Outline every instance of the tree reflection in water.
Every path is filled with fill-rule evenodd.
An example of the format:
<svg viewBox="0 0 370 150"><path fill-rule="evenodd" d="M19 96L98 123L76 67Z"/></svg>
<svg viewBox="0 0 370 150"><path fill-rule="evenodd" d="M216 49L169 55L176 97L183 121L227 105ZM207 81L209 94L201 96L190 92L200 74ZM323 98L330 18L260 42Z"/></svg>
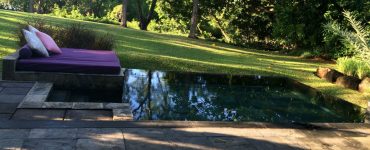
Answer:
<svg viewBox="0 0 370 150"><path fill-rule="evenodd" d="M318 96L308 96L293 89L296 87L287 87L287 81L277 78L262 78L258 76L253 77L243 76L216 75L204 74L150 71L134 69L130 69L125 71L125 78L124 91L123 95L126 102L130 102L135 120L193 120L230 121L253 121L276 122L304 121L313 122L359 122L363 121L363 111L353 105L349 105L349 103L338 101L323 101L323 98ZM341 111L337 111L332 108L341 109Z"/></svg>

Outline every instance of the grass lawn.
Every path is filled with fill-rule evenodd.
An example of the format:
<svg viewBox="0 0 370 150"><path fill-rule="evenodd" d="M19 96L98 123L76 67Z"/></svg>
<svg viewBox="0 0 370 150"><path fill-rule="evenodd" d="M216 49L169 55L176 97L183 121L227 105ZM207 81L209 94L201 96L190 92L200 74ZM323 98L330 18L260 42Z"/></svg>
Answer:
<svg viewBox="0 0 370 150"><path fill-rule="evenodd" d="M344 99L352 103L365 107L368 105L366 100L370 98L370 93L362 94L353 90L349 90L327 82L316 77L313 73L318 66L331 67L336 65L325 62L303 59L296 57L280 55L273 52L267 52L231 46L226 44L202 40L195 40L180 36L171 35L148 32L132 29L124 29L119 26L88 22L81 21L26 13L0 10L0 58L7 54L13 52L18 48L14 34L18 23L23 22L32 16L45 18L50 24L59 25L67 25L71 23L81 22L82 23L98 32L104 33L109 32L114 35L115 39L118 41L115 49L119 56L123 67L128 68L186 71L197 72L222 73L233 74L253 74L266 75L285 76L293 78L301 82L311 86L327 94L330 94Z"/></svg>

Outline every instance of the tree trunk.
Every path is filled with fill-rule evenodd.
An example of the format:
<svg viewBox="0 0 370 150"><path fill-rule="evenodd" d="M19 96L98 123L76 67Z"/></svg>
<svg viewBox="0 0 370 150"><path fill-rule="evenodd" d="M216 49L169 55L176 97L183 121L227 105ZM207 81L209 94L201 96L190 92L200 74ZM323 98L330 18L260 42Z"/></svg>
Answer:
<svg viewBox="0 0 370 150"><path fill-rule="evenodd" d="M93 0L90 0L89 3L89 14L92 15L93 13Z"/></svg>
<svg viewBox="0 0 370 150"><path fill-rule="evenodd" d="M197 38L196 34L198 22L199 14L199 0L193 0L193 5L192 16L191 21L190 32L188 37L191 38Z"/></svg>
<svg viewBox="0 0 370 150"><path fill-rule="evenodd" d="M29 0L29 12L32 13L34 12L34 0Z"/></svg>
<svg viewBox="0 0 370 150"><path fill-rule="evenodd" d="M148 13L146 17L144 17L142 7L141 1L139 0L137 0L138 13L139 15L140 23L139 25L141 30L147 30L147 28L152 18L154 11L157 1L158 0L152 0L152 2Z"/></svg>
<svg viewBox="0 0 370 150"><path fill-rule="evenodd" d="M121 24L123 27L127 27L127 12L128 0L123 0L122 3L122 9L121 20Z"/></svg>
<svg viewBox="0 0 370 150"><path fill-rule="evenodd" d="M37 11L37 13L41 14L42 12L43 14L42 6L43 4L43 0L39 0Z"/></svg>

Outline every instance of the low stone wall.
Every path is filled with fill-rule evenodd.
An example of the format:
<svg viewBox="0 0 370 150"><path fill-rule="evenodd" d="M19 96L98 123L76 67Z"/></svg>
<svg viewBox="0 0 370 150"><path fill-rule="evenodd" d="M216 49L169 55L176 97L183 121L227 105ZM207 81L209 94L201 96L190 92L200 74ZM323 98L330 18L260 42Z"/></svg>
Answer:
<svg viewBox="0 0 370 150"><path fill-rule="evenodd" d="M316 72L316 75L321 78L333 83L337 84L350 89L356 90L360 92L364 92L370 90L370 78L367 77L362 80L355 77L345 75L342 73L334 69L328 68L323 68L319 67Z"/></svg>

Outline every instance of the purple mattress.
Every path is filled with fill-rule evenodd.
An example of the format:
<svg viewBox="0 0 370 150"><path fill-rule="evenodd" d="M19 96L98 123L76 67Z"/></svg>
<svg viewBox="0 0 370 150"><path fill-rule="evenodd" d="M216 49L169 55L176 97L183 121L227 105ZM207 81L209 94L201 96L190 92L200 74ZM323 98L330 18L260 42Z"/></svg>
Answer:
<svg viewBox="0 0 370 150"><path fill-rule="evenodd" d="M27 71L50 72L76 73L97 74L119 74L121 69L120 62L116 55L114 51L103 51L89 50L79 49L65 48L61 48L62 54L57 55L53 55L47 58L34 57L27 59L19 59L16 65L16 69L19 71Z"/></svg>

